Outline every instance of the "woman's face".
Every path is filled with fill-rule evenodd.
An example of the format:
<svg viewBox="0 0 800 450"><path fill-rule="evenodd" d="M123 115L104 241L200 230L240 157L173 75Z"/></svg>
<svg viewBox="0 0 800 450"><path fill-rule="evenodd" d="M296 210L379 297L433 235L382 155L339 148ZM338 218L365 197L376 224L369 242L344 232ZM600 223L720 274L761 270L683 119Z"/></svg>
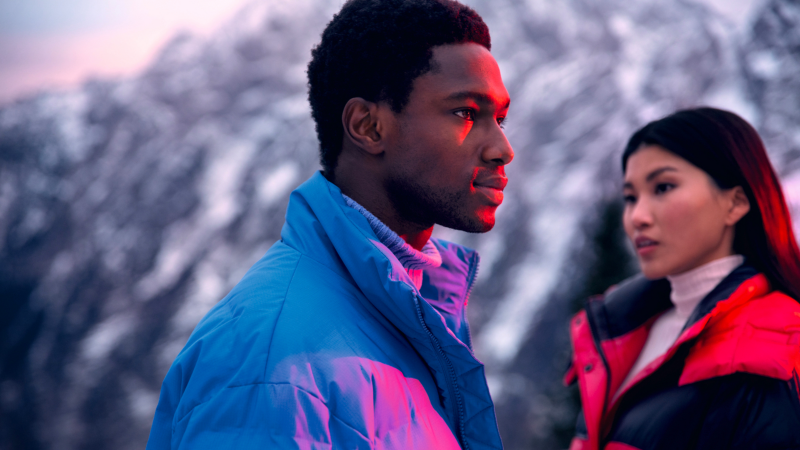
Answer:
<svg viewBox="0 0 800 450"><path fill-rule="evenodd" d="M719 188L707 173L680 157L657 145L648 145L639 149L629 157L625 173L623 192L625 203L623 218L624 228L636 251L644 275L651 279L680 274L717 259L733 254L732 247L735 223L749 211L749 203L741 187L723 190Z"/></svg>

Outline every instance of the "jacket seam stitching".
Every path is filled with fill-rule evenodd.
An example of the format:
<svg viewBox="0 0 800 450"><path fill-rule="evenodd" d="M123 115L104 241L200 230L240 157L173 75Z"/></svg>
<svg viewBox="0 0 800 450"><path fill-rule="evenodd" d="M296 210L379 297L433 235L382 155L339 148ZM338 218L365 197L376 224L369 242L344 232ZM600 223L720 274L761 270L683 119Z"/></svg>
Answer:
<svg viewBox="0 0 800 450"><path fill-rule="evenodd" d="M245 387L260 386L290 386L316 399L325 406L331 417L335 418L352 430L357 433L364 439L371 442L371 440L350 424L333 412L324 400L314 393L298 385L288 382L268 382L259 382L225 387L225 389L233 389Z"/></svg>
<svg viewBox="0 0 800 450"><path fill-rule="evenodd" d="M299 257L296 263L284 293L283 293L280 311L278 313L275 320L275 325L270 336L270 343L267 349L267 356L264 365L262 376L266 379L266 372L269 365L270 357L272 353L271 351L274 344L274 336L276 332L288 294L288 292L291 287L301 260L306 256L299 252Z"/></svg>
<svg viewBox="0 0 800 450"><path fill-rule="evenodd" d="M303 255L301 253L296 264L293 270L292 275L287 286L286 291L283 296L283 300L281 306L281 310L276 318L276 327L285 302L289 287L290 287L300 261ZM175 425L187 417L198 407L212 400L210 398L206 400L195 405L179 418L173 422L172 426L173 434ZM274 328L270 338L270 350L272 345L275 330ZM268 363L269 357L268 355L265 364L265 372L266 370L266 366ZM224 389L232 387L237 387L235 386L229 386ZM269 348L268 350L268 354L269 356Z"/></svg>
<svg viewBox="0 0 800 450"><path fill-rule="evenodd" d="M334 275L339 278L349 283L349 280L345 277L332 268L327 264L305 253L286 242L282 241L284 245L285 245L297 253L301 258L305 258L318 264L323 267L329 271ZM293 272L292 279L294 276ZM299 265L299 258L298 263Z"/></svg>
<svg viewBox="0 0 800 450"><path fill-rule="evenodd" d="M195 405L178 419L177 420L173 420L171 428L171 434L173 437L175 433L175 429L176 425L191 415L195 409L209 402L212 399L208 399L204 401Z"/></svg>

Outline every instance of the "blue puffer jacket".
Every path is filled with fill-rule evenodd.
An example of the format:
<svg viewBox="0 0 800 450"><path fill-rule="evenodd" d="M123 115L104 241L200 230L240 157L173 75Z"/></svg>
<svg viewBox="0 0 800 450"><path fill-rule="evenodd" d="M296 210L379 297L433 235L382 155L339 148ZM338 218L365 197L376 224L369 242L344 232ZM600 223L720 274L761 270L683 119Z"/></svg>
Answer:
<svg viewBox="0 0 800 450"><path fill-rule="evenodd" d="M229 294L201 320L165 378L146 450L177 449L263 448L300 449L498 449L502 447L482 364L472 354L465 308L469 291L476 275L478 260L476 252L445 241L434 241L443 258L442 267L425 271L422 289L417 290L395 256L380 243L363 215L346 205L338 188L318 173L292 193L281 238Z"/></svg>

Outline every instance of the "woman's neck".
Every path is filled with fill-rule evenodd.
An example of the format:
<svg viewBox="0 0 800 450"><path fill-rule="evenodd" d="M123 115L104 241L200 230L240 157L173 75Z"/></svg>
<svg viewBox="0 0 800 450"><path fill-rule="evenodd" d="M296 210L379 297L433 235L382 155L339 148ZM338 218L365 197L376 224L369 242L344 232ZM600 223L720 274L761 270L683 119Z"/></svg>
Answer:
<svg viewBox="0 0 800 450"><path fill-rule="evenodd" d="M730 273L744 262L744 257L740 255L725 256L683 273L667 277L671 286L670 298L679 317L688 318L699 302Z"/></svg>

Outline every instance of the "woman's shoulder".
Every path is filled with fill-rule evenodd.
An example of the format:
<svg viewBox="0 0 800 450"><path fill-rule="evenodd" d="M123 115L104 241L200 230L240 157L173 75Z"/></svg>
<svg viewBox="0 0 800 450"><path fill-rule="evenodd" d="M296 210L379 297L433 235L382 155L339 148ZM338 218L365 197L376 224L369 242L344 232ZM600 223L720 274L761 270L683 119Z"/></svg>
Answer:
<svg viewBox="0 0 800 450"><path fill-rule="evenodd" d="M689 351L680 380L680 384L692 383L724 375L744 373L787 381L800 372L800 303L779 291L768 291L761 294L730 305L719 304L717 309L711 312L706 325Z"/></svg>
<svg viewBox="0 0 800 450"><path fill-rule="evenodd" d="M761 329L772 329L790 336L796 335L794 345L800 345L800 302L779 290L768 290L767 292L752 297L743 302L734 309L730 313L737 322L745 322L751 326Z"/></svg>
<svg viewBox="0 0 800 450"><path fill-rule="evenodd" d="M779 290L773 290L763 295L756 298L759 302L763 302L758 307L772 306L770 307L778 307L783 310L796 312L800 313L800 301Z"/></svg>

